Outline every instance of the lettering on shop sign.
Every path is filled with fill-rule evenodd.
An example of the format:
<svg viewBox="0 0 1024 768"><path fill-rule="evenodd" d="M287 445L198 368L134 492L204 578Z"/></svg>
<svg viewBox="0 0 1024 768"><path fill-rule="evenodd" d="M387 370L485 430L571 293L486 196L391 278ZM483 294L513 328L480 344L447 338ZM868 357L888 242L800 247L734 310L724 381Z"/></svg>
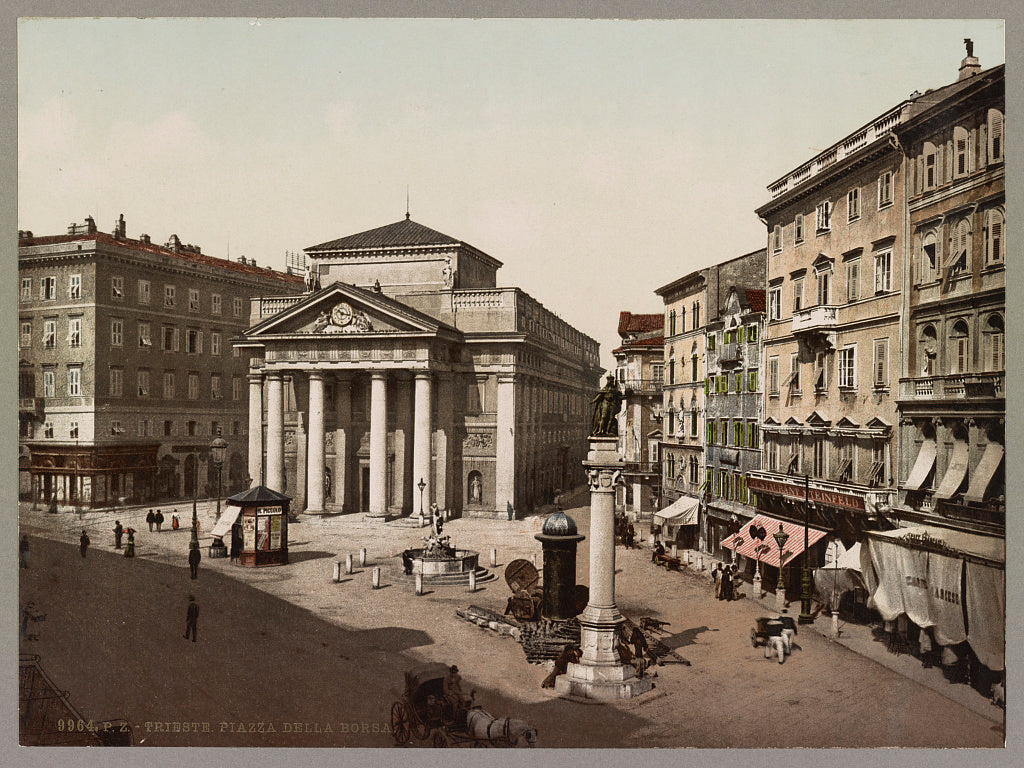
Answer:
<svg viewBox="0 0 1024 768"><path fill-rule="evenodd" d="M954 605L960 605L960 593L955 591L936 586L930 589L931 594L935 598ZM906 586L912 586L929 592L929 584L927 580L920 577L907 575L904 577Z"/></svg>
<svg viewBox="0 0 1024 768"><path fill-rule="evenodd" d="M847 494L811 488L808 493L808 500L827 505L841 507L863 512L864 506L863 500L859 497ZM755 478L749 478L748 483L749 489L758 492L767 492L802 501L804 500L804 485L797 486Z"/></svg>

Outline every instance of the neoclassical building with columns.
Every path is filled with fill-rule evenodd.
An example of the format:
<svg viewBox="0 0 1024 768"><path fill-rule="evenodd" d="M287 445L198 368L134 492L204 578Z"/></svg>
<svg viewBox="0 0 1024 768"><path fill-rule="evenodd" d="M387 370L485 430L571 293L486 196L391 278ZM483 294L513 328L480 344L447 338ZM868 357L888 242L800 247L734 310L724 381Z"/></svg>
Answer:
<svg viewBox="0 0 1024 768"><path fill-rule="evenodd" d="M501 262L466 243L412 221L407 213L402 221L304 249L311 266L302 295L253 298L249 329L232 341L249 359L249 477L294 498L293 509L311 514L362 512L374 517L412 516L433 503L457 516L505 517L510 503L518 515L553 500L555 492L582 484L592 397L597 393L600 372L598 343L565 322L517 287L497 287L496 274Z"/></svg>

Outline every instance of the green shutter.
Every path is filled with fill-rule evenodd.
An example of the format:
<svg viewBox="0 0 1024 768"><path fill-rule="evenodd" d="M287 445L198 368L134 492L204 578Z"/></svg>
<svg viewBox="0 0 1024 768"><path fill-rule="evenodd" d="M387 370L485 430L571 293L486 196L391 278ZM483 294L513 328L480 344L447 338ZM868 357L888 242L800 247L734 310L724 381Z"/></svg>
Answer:
<svg viewBox="0 0 1024 768"><path fill-rule="evenodd" d="M736 332L736 339L737 343L742 344L744 341L744 326L739 326Z"/></svg>
<svg viewBox="0 0 1024 768"><path fill-rule="evenodd" d="M757 369L749 371L748 377L748 388L750 392L757 392Z"/></svg>

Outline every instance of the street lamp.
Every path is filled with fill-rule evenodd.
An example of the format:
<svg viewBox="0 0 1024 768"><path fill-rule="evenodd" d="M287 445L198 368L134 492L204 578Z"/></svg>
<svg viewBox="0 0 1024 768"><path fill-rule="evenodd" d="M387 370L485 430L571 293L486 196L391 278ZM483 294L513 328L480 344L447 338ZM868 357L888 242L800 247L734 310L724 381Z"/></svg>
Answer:
<svg viewBox="0 0 1024 768"><path fill-rule="evenodd" d="M783 579L783 549L790 536L785 532L781 523L780 523L778 532L773 535L779 550L779 572L777 586L776 598L777 610L781 613L785 606L785 587Z"/></svg>
<svg viewBox="0 0 1024 768"><path fill-rule="evenodd" d="M423 496L426 485L425 480L421 477L417 485L420 492L420 512L419 510L420 523L421 527L423 525L424 515Z"/></svg>
<svg viewBox="0 0 1024 768"><path fill-rule="evenodd" d="M198 549L199 545L198 538L197 499L199 479L199 461L197 454L195 464L195 480L193 493L192 522L190 544L190 549Z"/></svg>
<svg viewBox="0 0 1024 768"><path fill-rule="evenodd" d="M222 477L222 467L228 445L227 441L219 434L211 443L210 448L211 458L217 470L217 493L216 516L218 521L221 513Z"/></svg>
<svg viewBox="0 0 1024 768"><path fill-rule="evenodd" d="M805 501L804 506L805 510L804 531L804 562L801 580L801 611L798 618L799 624L813 624L814 618L811 614L811 578L809 566L809 554L808 550L809 540L809 512L810 508L809 497L809 477L805 473Z"/></svg>

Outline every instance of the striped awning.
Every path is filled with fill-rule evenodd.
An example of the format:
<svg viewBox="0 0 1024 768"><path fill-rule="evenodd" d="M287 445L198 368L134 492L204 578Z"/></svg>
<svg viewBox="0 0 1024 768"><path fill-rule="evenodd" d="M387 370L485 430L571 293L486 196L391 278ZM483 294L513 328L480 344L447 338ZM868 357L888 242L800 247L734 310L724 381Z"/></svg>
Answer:
<svg viewBox="0 0 1024 768"><path fill-rule="evenodd" d="M779 549L774 537L781 525L783 530L788 536L783 549L783 565L787 564L804 551L804 525L782 521L760 514L742 527L740 531L729 536L721 542L722 546L735 551L736 553L774 567L779 567ZM826 535L825 531L808 528L808 545L813 545ZM750 528L764 528L767 534L763 541L750 536Z"/></svg>

